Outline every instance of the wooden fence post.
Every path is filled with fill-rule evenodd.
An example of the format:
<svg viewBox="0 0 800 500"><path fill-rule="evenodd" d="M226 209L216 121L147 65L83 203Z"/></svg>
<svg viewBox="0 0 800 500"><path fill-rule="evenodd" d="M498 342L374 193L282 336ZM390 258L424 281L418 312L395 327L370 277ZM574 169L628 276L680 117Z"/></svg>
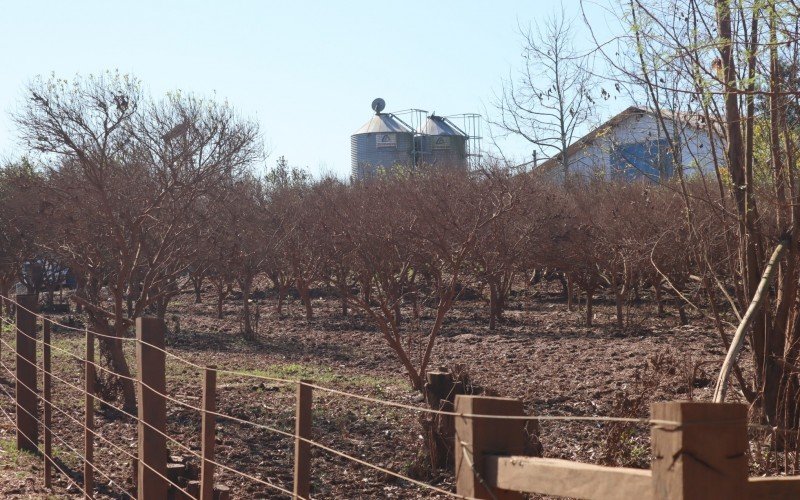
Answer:
<svg viewBox="0 0 800 500"><path fill-rule="evenodd" d="M140 500L167 498L168 485L165 479L166 475L167 452L165 435L166 427L166 401L163 395L166 391L164 340L163 322L157 318L147 317L136 319L136 332L137 344L136 348L139 402L138 407L138 474L137 495Z"/></svg>
<svg viewBox="0 0 800 500"><path fill-rule="evenodd" d="M674 423L654 423L651 432L653 459L652 466L653 496L654 500L734 500L747 498L748 466L747 406L743 404L686 402L654 403L651 407L651 419Z"/></svg>
<svg viewBox="0 0 800 500"><path fill-rule="evenodd" d="M17 449L38 453L38 449L37 394L36 341L37 326L36 313L38 303L36 295L16 295L16 301L21 307L16 307L16 407L17 429Z"/></svg>
<svg viewBox="0 0 800 500"><path fill-rule="evenodd" d="M202 438L201 447L202 458L200 484L200 500L213 500L214 494L214 478L215 466L212 462L215 457L215 442L216 434L215 430L216 416L210 412L216 412L216 365L205 368L203 375L203 390L202 397L203 409L201 425L201 434Z"/></svg>
<svg viewBox="0 0 800 500"><path fill-rule="evenodd" d="M302 498L307 500L310 496L311 445L300 438L310 439L312 426L312 403L313 397L312 388L308 385L308 381L300 380L297 385L296 400L295 453L293 493L295 499Z"/></svg>
<svg viewBox="0 0 800 500"><path fill-rule="evenodd" d="M455 416L455 458L456 490L457 494L478 499L513 500L523 499L523 494L494 488L490 490L484 480L485 475L484 458L485 454L516 455L524 454L524 431L525 421L521 419L516 420ZM508 398L457 395L455 402L455 413L469 415L501 415L524 416L522 400Z"/></svg>
<svg viewBox="0 0 800 500"><path fill-rule="evenodd" d="M51 322L47 319L43 319L43 369L44 427L44 483L46 489L52 487L52 407L51 349L50 345L51 341Z"/></svg>
<svg viewBox="0 0 800 500"><path fill-rule="evenodd" d="M84 437L85 441L84 446L84 489L86 498L92 498L94 489L94 426L94 408L95 376L94 335L87 329L85 333L85 354L86 358L85 363L85 422Z"/></svg>

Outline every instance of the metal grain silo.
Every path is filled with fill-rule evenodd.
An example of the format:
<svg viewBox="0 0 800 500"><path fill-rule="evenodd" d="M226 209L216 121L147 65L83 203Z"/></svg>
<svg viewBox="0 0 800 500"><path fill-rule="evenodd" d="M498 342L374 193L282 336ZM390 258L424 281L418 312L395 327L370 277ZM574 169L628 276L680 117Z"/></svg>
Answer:
<svg viewBox="0 0 800 500"><path fill-rule="evenodd" d="M468 135L445 117L431 114L423 123L418 130L417 143L417 156L418 164L426 164L451 168L467 168L468 163L467 148Z"/></svg>
<svg viewBox="0 0 800 500"><path fill-rule="evenodd" d="M376 114L351 136L351 162L352 176L354 180L363 180L374 176L381 170L388 171L397 166L411 167L414 163L414 131L400 119L391 113L382 113L385 105L382 99L375 99L372 106Z"/></svg>

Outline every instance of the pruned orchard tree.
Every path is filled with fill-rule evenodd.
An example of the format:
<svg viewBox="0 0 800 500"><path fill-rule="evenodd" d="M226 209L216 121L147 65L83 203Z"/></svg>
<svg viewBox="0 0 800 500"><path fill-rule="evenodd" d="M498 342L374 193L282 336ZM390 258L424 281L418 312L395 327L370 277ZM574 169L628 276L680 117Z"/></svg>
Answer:
<svg viewBox="0 0 800 500"><path fill-rule="evenodd" d="M311 287L322 278L327 266L328 256L320 250L320 244L327 236L320 233L320 213L310 199L313 194L313 188L308 177L292 175L292 180L288 182L273 183L271 194L272 207L281 222L278 231L279 244L276 248L279 261L284 264L285 270L276 276L278 288L285 287L285 282L280 281L289 278L296 288L304 308L306 320L311 321L314 316L311 294Z"/></svg>
<svg viewBox="0 0 800 500"><path fill-rule="evenodd" d="M508 188L506 177L476 174L482 176L477 181L464 172L431 169L353 186L349 197L341 196L324 198L328 210L335 219L330 227L343 256L350 262L361 284L359 294L346 283L339 287L347 296L348 303L371 319L404 368L414 389L423 391L436 339L455 300L463 280L469 277L464 273L469 254L474 248L481 229L513 207L517 200L514 192ZM424 274L430 278L430 296L426 299L433 304L434 316L425 329L417 332L403 326L400 307L410 292L410 280L414 273Z"/></svg>
<svg viewBox="0 0 800 500"><path fill-rule="evenodd" d="M26 262L38 253L35 244L35 234L43 229L37 226L35 215L42 207L37 202L40 198L40 174L27 159L7 164L0 171L0 294L10 297L10 289L15 282L24 278ZM29 286L34 287L34 283L29 281ZM4 304L8 309L11 304ZM45 278L40 274L40 280Z"/></svg>
<svg viewBox="0 0 800 500"><path fill-rule="evenodd" d="M208 238L209 254L219 260L211 259L211 272L216 282L218 297L218 305L221 309L224 286L231 282L236 282L241 292L241 331L243 338L254 339L258 333L254 324L251 298L253 287L258 276L264 272L271 256L270 249L274 246L276 231L270 223L270 213L263 183L253 175L244 175L218 187L221 194L213 208L214 218Z"/></svg>
<svg viewBox="0 0 800 500"><path fill-rule="evenodd" d="M155 102L143 96L138 81L126 76L106 74L71 81L34 79L26 88L27 100L14 117L27 147L44 154L49 166L43 186L49 209L43 216L49 224L49 237L41 242L42 247L61 256L86 282L76 296L88 314L92 329L110 337L100 338L101 352L111 371L122 376L113 382L121 388L125 408L135 408L135 391L122 347L122 340L137 317L173 292L176 278L188 268L196 252L191 228L204 222L196 217L194 206L203 197L213 197L215 187L223 180L236 175L258 158L261 153L257 125L239 118L229 106L177 93Z"/></svg>

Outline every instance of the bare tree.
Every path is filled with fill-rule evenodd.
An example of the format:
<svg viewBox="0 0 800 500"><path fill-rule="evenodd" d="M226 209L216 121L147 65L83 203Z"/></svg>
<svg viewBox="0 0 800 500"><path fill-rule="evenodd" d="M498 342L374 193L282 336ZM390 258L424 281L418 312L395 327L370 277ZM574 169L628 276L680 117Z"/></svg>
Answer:
<svg viewBox="0 0 800 500"><path fill-rule="evenodd" d="M739 327L723 371L729 373L747 331L753 354L755 397L768 424L795 429L800 423L800 394L796 368L800 359L800 311L797 300L800 277L796 240L800 218L797 201L800 193L795 177L797 136L787 117L788 104L797 96L796 84L780 70L779 60L796 61L799 48L798 11L794 2L733 2L717 0L711 3L633 0L624 4L631 29L626 41L634 64L618 68L640 84L655 105L665 101L685 103L685 112L697 113L707 119L709 134L721 133L725 147L713 153L720 195L703 199L694 198L684 182L681 187L688 224L702 275L709 293L716 288L723 296L727 293L717 270L724 268L706 255L698 222L693 219L699 203L713 204L726 218L730 218L738 234L735 248L730 254L732 281L737 286L735 296L729 299L735 310L744 311L752 304L755 310ZM756 293L774 259L778 268L773 293ZM723 376L718 383L716 399L723 400L728 380ZM768 103L764 114L757 114L755 103L760 99ZM677 152L680 143L673 133L669 145ZM661 125L664 134L671 134L669 127ZM727 199L731 199L732 210L727 212ZM757 134L760 127L769 133Z"/></svg>
<svg viewBox="0 0 800 500"><path fill-rule="evenodd" d="M492 123L509 133L521 137L530 143L541 158L558 158L562 168L562 174L565 179L569 177L569 162L566 152L576 133L592 119L595 104L591 95L592 81L588 57L579 53L574 46L574 21L565 17L563 11L543 22L519 29L523 42L523 63L518 75L509 77L503 84L502 90L495 96L494 105L500 116Z"/></svg>
<svg viewBox="0 0 800 500"><path fill-rule="evenodd" d="M349 196L328 196L320 199L333 218L327 227L333 234L338 256L347 259L361 285L359 294L352 289L349 282L337 283L352 307L364 313L375 325L404 368L414 388L424 393L425 377L432 359L435 343L462 283L469 276L465 274L468 256L474 248L481 229L508 210L516 203L516 198L505 183L508 178L487 176L478 181L461 172L442 170L419 172L403 177L388 178L361 185L351 186ZM434 316L424 332L403 326L400 316L401 307L413 288L410 281L416 273L423 274L430 279L430 300L434 305Z"/></svg>
<svg viewBox="0 0 800 500"><path fill-rule="evenodd" d="M44 187L50 208L46 214L52 236L44 246L65 259L87 282L75 297L86 309L92 328L108 336L101 339L101 351L112 371L122 376L113 382L121 388L125 407L135 407L135 393L121 341L137 317L175 291L173 284L191 262L196 252L190 228L203 222L195 217L194 205L204 196L214 196L215 185L246 167L260 154L257 126L241 119L227 106L175 93L158 102L143 98L137 81L125 76L107 74L73 81L36 79L28 87L26 104L14 117L28 146L46 155L51 165Z"/></svg>

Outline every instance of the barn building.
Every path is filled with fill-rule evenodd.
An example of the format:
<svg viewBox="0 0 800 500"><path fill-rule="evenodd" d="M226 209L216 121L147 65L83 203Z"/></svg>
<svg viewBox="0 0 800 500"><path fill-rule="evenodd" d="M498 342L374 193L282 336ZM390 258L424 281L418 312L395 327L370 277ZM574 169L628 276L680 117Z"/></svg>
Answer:
<svg viewBox="0 0 800 500"><path fill-rule="evenodd" d="M724 142L718 127L709 127L705 119L699 115L681 114L662 111L660 119L655 111L637 107L629 107L576 141L567 148L567 165L566 172L570 177L619 179L632 180L644 178L655 181L668 179L675 175L677 166L681 166L685 175L689 177L714 172L715 159L724 161ZM565 170L561 156L557 155L538 165L539 170L550 174L553 178L561 180L565 179ZM674 157L670 139L677 143L678 158Z"/></svg>

